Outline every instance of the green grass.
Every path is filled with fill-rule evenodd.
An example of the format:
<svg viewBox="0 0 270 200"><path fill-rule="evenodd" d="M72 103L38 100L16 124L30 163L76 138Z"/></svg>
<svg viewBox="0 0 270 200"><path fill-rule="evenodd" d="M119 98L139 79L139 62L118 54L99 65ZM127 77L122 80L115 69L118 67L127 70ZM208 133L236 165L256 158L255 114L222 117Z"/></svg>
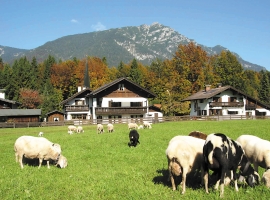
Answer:
<svg viewBox="0 0 270 200"><path fill-rule="evenodd" d="M212 186L210 189L210 194L206 194L203 185L195 188L188 184L186 192L183 196L180 193L181 188L178 187L177 191L172 191L171 185L167 180L168 173L167 168L167 162L165 153L169 140L176 135L186 135L190 132L196 130L209 134L215 132L220 132L225 134L234 139L243 134L252 134L270 140L270 120L233 120L231 121L196 121L170 122L153 124L151 130L139 130L141 143L135 148L128 148L128 130L126 124L115 124L115 132L111 133L97 134L95 125L84 126L85 132L81 134L68 135L67 131L67 127L48 127L5 129L0 129L0 199L62 199L66 200L83 199L153 199L157 200L172 199L219 199L219 192L214 190ZM13 147L15 140L22 135L28 135L37 136L40 131L43 131L46 138L61 145L63 154L68 160L68 166L64 169L60 169L54 166L49 169L44 164L39 170L37 166L25 165L24 169L20 168L19 163L15 163L15 157ZM225 187L225 199L270 199L270 190L261 184L253 189L247 186L240 185L239 192L234 192L234 186ZM260 168L259 173L261 176L264 170Z"/></svg>

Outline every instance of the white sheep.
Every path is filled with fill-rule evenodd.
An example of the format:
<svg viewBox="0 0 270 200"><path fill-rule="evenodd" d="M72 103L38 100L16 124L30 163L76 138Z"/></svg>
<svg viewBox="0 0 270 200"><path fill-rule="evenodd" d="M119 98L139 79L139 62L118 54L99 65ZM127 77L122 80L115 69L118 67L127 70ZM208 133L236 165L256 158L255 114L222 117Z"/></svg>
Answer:
<svg viewBox="0 0 270 200"><path fill-rule="evenodd" d="M107 123L107 128L109 133L112 133L114 131L114 127L113 124L109 123L108 125Z"/></svg>
<svg viewBox="0 0 270 200"><path fill-rule="evenodd" d="M68 126L68 131L69 135L71 131L72 133L77 131L77 127L73 125L69 125L71 126Z"/></svg>
<svg viewBox="0 0 270 200"><path fill-rule="evenodd" d="M204 172L203 167L204 162L203 153L203 147L205 142L206 141L201 139L188 136L177 136L173 138L172 138L166 150L166 154L168 161L169 177L171 181L173 190L177 189L176 188L174 179L173 175L174 175L178 176L182 174L182 194L184 194L186 190L186 175L192 171L201 170L201 178L202 178L201 182L203 183L203 176Z"/></svg>
<svg viewBox="0 0 270 200"><path fill-rule="evenodd" d="M39 132L38 136L41 137L42 137L44 133L43 132Z"/></svg>
<svg viewBox="0 0 270 200"><path fill-rule="evenodd" d="M72 135L73 133L73 131L68 130L68 134Z"/></svg>
<svg viewBox="0 0 270 200"><path fill-rule="evenodd" d="M145 128L151 129L152 127L150 123L148 122L144 122L143 125L144 129Z"/></svg>
<svg viewBox="0 0 270 200"><path fill-rule="evenodd" d="M129 131L131 129L138 129L138 125L135 123L129 123L128 126Z"/></svg>
<svg viewBox="0 0 270 200"><path fill-rule="evenodd" d="M78 126L76 130L78 134L79 133L83 133L84 131L83 127L82 126Z"/></svg>
<svg viewBox="0 0 270 200"><path fill-rule="evenodd" d="M102 124L97 124L97 133L100 134L104 132L104 128Z"/></svg>
<svg viewBox="0 0 270 200"><path fill-rule="evenodd" d="M248 159L254 166L255 171L258 172L258 168L259 166L265 169L270 168L270 141L265 140L260 138L256 136L250 135L242 135L235 140L240 143L245 152L246 155Z"/></svg>

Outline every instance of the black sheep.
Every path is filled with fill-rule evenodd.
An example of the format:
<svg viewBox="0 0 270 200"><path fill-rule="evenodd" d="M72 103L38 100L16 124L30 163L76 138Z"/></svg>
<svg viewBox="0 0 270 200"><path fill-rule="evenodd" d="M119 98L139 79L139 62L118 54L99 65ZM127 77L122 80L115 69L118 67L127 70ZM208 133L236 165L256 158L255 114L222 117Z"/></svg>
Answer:
<svg viewBox="0 0 270 200"><path fill-rule="evenodd" d="M130 131L129 136L130 142L128 143L129 147L132 146L136 147L139 142L140 145L139 138L139 132L138 134L137 130L134 129Z"/></svg>

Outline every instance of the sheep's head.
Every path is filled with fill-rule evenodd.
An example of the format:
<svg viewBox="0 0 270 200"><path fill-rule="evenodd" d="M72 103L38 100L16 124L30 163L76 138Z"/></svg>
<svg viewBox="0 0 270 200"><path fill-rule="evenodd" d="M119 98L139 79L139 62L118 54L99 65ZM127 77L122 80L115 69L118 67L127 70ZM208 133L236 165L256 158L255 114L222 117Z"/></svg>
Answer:
<svg viewBox="0 0 270 200"><path fill-rule="evenodd" d="M171 161L170 164L170 169L171 173L177 176L180 176L182 172L180 164L179 164L175 159Z"/></svg>
<svg viewBox="0 0 270 200"><path fill-rule="evenodd" d="M266 170L263 174L262 178L262 182L269 188L270 188L270 169Z"/></svg>

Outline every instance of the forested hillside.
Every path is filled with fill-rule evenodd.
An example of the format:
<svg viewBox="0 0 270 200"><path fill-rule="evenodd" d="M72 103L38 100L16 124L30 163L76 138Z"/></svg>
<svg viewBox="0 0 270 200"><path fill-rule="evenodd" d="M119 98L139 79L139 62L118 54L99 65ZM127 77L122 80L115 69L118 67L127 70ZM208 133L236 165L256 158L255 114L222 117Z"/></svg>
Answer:
<svg viewBox="0 0 270 200"><path fill-rule="evenodd" d="M4 64L0 57L0 88L6 89L6 99L17 101L21 103L21 108L41 108L43 118L46 113L57 109L61 109L59 103L77 92L77 87L83 85L85 66L88 66L88 71L90 79L90 89L93 90L103 85L120 77L127 77L149 90L157 94L157 98L151 101L154 103L161 103L161 108L165 115L185 114L189 114L189 106L188 102L181 102L181 100L205 87L206 83L216 87L219 82L223 85L230 85L263 102L269 105L270 95L270 72L266 71L257 72L252 70L244 70L234 54L228 51L223 51L217 55L210 56L201 47L192 43L185 45L180 45L174 54L172 59L163 61L156 59L149 65L144 65L135 59L132 60L128 63L120 62L117 67L108 67L106 58L90 57L90 56L80 60L76 58L65 61L56 61L55 57L49 56L44 62L38 63L35 57L30 61L25 57L17 59L12 66L8 64Z"/></svg>

